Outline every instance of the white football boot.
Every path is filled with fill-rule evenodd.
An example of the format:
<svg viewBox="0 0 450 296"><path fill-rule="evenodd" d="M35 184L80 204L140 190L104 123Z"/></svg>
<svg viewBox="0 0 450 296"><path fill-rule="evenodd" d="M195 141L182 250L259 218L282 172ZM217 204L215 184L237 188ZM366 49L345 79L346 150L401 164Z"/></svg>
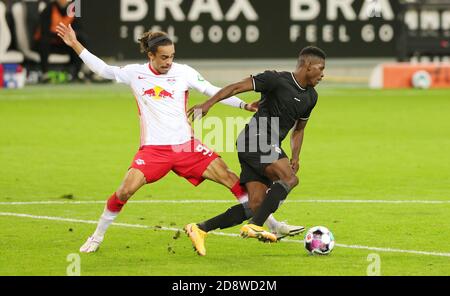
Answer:
<svg viewBox="0 0 450 296"><path fill-rule="evenodd" d="M279 240L287 236L293 236L297 235L301 233L305 230L305 227L303 226L290 225L284 222L278 222L275 227L270 229L271 232L276 235L277 239L278 240Z"/></svg>
<svg viewBox="0 0 450 296"><path fill-rule="evenodd" d="M102 239L95 238L92 236L90 237L89 237L85 243L81 246L79 251L83 253L89 253L96 252L99 248L100 245L102 241Z"/></svg>

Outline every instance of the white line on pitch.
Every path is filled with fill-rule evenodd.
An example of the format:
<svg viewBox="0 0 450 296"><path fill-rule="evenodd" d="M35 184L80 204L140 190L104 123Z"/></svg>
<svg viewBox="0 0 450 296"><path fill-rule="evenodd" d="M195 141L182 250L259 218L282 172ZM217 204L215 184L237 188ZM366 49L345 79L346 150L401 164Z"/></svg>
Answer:
<svg viewBox="0 0 450 296"><path fill-rule="evenodd" d="M383 252L400 253L405 253L419 255L423 255L445 257L450 257L450 253L436 252L432 252L412 250L406 250L391 248L384 248L365 246L354 245L340 244L336 244L336 246L344 248L359 249ZM88 224L97 224L97 221L91 220L84 220L68 218L49 216L39 216L27 214L20 213L0 212L0 216L6 216L28 218L34 219L49 220L67 222L81 223ZM135 228L151 229L155 230L176 231L182 231L182 229L159 226L151 226L139 224L117 223L113 222L112 225L124 227ZM214 231L209 233L221 236L227 236L236 237L239 235L235 234L220 232L216 232ZM285 239L280 242L295 243L303 243L302 240Z"/></svg>
<svg viewBox="0 0 450 296"><path fill-rule="evenodd" d="M27 218L46 220L69 222L89 224L97 224L98 222L99 221L91 220L82 220L78 219L68 218L49 216L39 216L27 214L18 213L0 212L0 216L7 216ZM153 229L157 229L173 231L177 231L180 229L174 228L149 226L145 225L137 224L119 223L113 222L112 225L124 227L135 228Z"/></svg>
<svg viewBox="0 0 450 296"><path fill-rule="evenodd" d="M371 204L375 203L388 204L450 204L450 200L318 200L307 199L303 200L287 200L286 203L354 203ZM143 204L150 203L166 203L185 204L208 203L231 203L236 202L231 199L229 200L130 200L129 203ZM0 202L0 205L30 205L39 204L43 205L48 204L105 204L106 201L99 201L101 200L94 201L31 201L9 202Z"/></svg>

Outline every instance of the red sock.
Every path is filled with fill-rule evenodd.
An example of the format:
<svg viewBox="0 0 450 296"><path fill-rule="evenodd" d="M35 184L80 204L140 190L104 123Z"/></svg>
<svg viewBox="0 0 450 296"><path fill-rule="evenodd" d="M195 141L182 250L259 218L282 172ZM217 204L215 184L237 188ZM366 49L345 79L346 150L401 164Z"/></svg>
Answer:
<svg viewBox="0 0 450 296"><path fill-rule="evenodd" d="M117 196L115 192L107 201L107 209L112 212L120 212L123 206L124 206L127 201L124 201L120 200Z"/></svg>
<svg viewBox="0 0 450 296"><path fill-rule="evenodd" d="M247 201L248 199L248 195L244 186L241 185L239 181L237 181L231 189L231 191L233 194L241 203Z"/></svg>

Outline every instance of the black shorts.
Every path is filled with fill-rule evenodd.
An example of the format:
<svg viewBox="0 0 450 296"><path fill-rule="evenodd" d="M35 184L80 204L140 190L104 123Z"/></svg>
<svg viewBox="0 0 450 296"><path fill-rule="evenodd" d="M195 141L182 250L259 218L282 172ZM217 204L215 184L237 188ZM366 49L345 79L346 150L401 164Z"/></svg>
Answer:
<svg viewBox="0 0 450 296"><path fill-rule="evenodd" d="M253 181L257 181L267 185L269 188L272 182L264 173L266 167L272 163L280 159L284 158L288 158L286 154L282 148L277 146L272 146L269 152L264 153L259 151L255 152L238 152L238 156L241 167L240 183L243 184Z"/></svg>

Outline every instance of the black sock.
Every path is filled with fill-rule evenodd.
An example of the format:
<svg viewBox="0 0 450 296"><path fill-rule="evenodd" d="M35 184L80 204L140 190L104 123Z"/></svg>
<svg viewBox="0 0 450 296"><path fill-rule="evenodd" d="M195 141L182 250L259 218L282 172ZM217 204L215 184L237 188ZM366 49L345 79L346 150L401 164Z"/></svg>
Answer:
<svg viewBox="0 0 450 296"><path fill-rule="evenodd" d="M262 203L259 209L255 214L250 223L260 226L262 226L269 216L271 214L275 212L279 207L281 202L285 200L289 192L289 188L286 184L276 181L271 187L268 193Z"/></svg>
<svg viewBox="0 0 450 296"><path fill-rule="evenodd" d="M234 226L240 224L249 218L248 211L243 204L238 204L230 208L222 214L200 223L198 225L200 229L207 232L218 228L222 229Z"/></svg>

